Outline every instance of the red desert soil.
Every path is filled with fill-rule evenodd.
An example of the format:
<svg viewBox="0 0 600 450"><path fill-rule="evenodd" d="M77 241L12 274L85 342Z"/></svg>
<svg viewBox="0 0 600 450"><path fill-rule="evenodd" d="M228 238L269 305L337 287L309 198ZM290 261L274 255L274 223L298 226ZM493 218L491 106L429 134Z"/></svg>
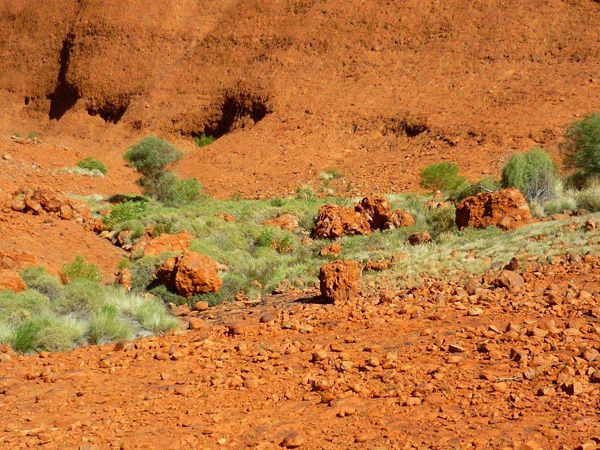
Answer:
<svg viewBox="0 0 600 450"><path fill-rule="evenodd" d="M85 348L66 353L25 356L6 353L0 361L0 444L5 448L147 448L342 448L461 448L552 449L596 448L600 441L598 411L600 372L599 339L600 257L555 258L552 265L527 264L524 271L525 285L521 291L513 293L485 282L468 284L469 295L460 282L431 282L411 291L377 293L365 288L359 300L337 305L312 303L309 293L292 297L269 298L265 306L250 308L232 304L197 314L195 330L180 335L143 339L123 345Z"/></svg>
<svg viewBox="0 0 600 450"><path fill-rule="evenodd" d="M182 175L197 177L213 195L228 196L238 191L247 196L283 195L316 178L324 168L340 170L355 190L365 194L414 189L417 169L441 159L455 159L469 177L495 173L509 154L538 145L547 146L558 159L557 145L568 123L595 110L600 92L600 3L592 0L537 0L521 2L498 0L479 2L420 0L373 2L339 0L265 1L172 0L159 2L133 0L129 2L4 0L0 9L0 112L0 130L7 134L35 130L55 146L67 145L84 154L102 155L115 166L121 164L124 150L143 135L160 133L190 151L177 168ZM220 138L211 146L196 149L190 137L205 132Z"/></svg>

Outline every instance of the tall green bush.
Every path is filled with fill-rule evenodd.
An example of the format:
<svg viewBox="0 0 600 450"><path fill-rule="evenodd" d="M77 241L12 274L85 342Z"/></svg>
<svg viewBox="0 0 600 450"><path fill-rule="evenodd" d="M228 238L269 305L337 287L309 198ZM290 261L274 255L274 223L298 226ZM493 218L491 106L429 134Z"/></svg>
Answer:
<svg viewBox="0 0 600 450"><path fill-rule="evenodd" d="M561 146L561 150L565 158L567 164L580 170L583 177L600 175L600 113L594 113L570 125L566 132L564 141Z"/></svg>
<svg viewBox="0 0 600 450"><path fill-rule="evenodd" d="M536 148L529 151L517 154L512 157L503 168L502 173L502 186L506 188L511 187L519 189L529 202L547 200L554 197L557 178L557 168L550 156L546 151L540 148Z"/></svg>
<svg viewBox="0 0 600 450"><path fill-rule="evenodd" d="M125 160L141 175L137 181L138 185L142 187L144 194L154 198L170 206L176 206L191 202L199 196L201 189L200 183L193 179L179 180L167 167L180 159L183 154L165 140L152 136L143 139L127 151L124 156Z"/></svg>

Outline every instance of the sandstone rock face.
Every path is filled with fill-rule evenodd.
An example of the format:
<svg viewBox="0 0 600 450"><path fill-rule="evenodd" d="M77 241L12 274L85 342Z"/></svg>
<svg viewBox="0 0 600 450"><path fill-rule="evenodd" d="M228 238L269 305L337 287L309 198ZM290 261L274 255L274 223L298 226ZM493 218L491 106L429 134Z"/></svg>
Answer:
<svg viewBox="0 0 600 450"><path fill-rule="evenodd" d="M31 253L27 252L0 252L0 269L8 269L12 270L17 271L25 267L35 266L39 264L37 257Z"/></svg>
<svg viewBox="0 0 600 450"><path fill-rule="evenodd" d="M149 241L144 248L144 256L157 256L163 253L170 252L182 252L188 249L191 243L192 237L188 232L184 232L177 234L163 234Z"/></svg>
<svg viewBox="0 0 600 450"><path fill-rule="evenodd" d="M360 283L360 278L361 272L359 264L355 261L349 261L339 260L332 263L326 264L321 267L319 277L321 294L324 299L333 303L347 301L355 298L358 294Z"/></svg>
<svg viewBox="0 0 600 450"><path fill-rule="evenodd" d="M185 297L189 297L193 295L213 292L217 292L222 287L222 281L218 275L218 267L215 261L208 257L194 252L187 252L175 258L170 258L157 270L156 277L160 282L180 295Z"/></svg>
<svg viewBox="0 0 600 450"><path fill-rule="evenodd" d="M313 233L314 237L335 239L343 236L356 235L366 235L370 234L371 230L369 223L365 217L353 209L330 204L326 204L321 207L319 211Z"/></svg>
<svg viewBox="0 0 600 450"><path fill-rule="evenodd" d="M15 271L4 269L0 269L0 291L5 290L11 290L17 292L21 292L27 289L25 284L17 272Z"/></svg>
<svg viewBox="0 0 600 450"><path fill-rule="evenodd" d="M266 225L278 228L285 230L292 231L296 230L299 226L298 217L292 214L288 213L284 213L277 217L263 222L264 225Z"/></svg>
<svg viewBox="0 0 600 450"><path fill-rule="evenodd" d="M531 211L524 197L518 189L511 188L493 193L481 193L465 199L458 203L456 210L456 223L459 229L471 226L477 228L485 228L489 226L496 226L504 230L514 229L529 223L532 219Z"/></svg>

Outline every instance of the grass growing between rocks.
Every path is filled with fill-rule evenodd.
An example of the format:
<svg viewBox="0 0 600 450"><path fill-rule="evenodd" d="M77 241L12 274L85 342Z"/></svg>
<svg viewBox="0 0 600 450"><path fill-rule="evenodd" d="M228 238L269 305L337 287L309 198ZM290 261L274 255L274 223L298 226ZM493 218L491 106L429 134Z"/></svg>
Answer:
<svg viewBox="0 0 600 450"><path fill-rule="evenodd" d="M101 285L95 278L95 274L79 270L82 277L75 276L69 284L63 286L56 277L47 273L41 268L27 268L20 273L29 288L25 292L0 291L0 344L9 344L17 351L26 353L38 351L62 351L90 343L97 344L131 339L141 336L166 332L177 327L178 323L176 319L169 315L163 302L156 299L148 299L124 292L119 288ZM74 269L81 269L81 265L77 265Z"/></svg>
<svg viewBox="0 0 600 450"><path fill-rule="evenodd" d="M292 286L301 288L316 284L319 268L323 263L336 258L332 256L322 257L318 252L331 241L311 238L310 234L319 208L323 203L334 203L348 206L357 199L330 198L320 199L303 190L294 199L248 200L239 199L221 200L205 197L183 208L169 208L152 201L119 204L107 219L114 232L132 230L132 242L139 238L150 225L156 234L187 231L195 237L190 250L202 253L227 266L227 270L221 273L224 283L221 292L187 299L190 304L202 298L212 304L232 299L240 290L256 300L280 287ZM388 195L393 208L407 210L415 217L416 226L374 233L369 236L352 236L339 239L342 250L339 258L356 260L362 262L394 258L393 268L383 273L382 283L402 285L416 284L425 277L451 276L460 273L481 273L496 264L506 263L515 256L546 256L557 253L582 253L599 250L598 232L583 232L581 223L585 218L571 218L567 220L537 223L511 232L503 232L495 228L458 231L454 224L454 207L429 210L425 204L430 197L419 194ZM130 265L134 281L134 291L142 292L148 289L167 302L181 303L186 300L152 284L154 272L169 254L150 258L134 251ZM290 213L298 216L300 228L292 232L263 225L264 221L284 213ZM407 236L418 231L429 231L434 238L434 243L416 246L407 243ZM567 223L577 223L577 230L566 229ZM222 214L233 216L236 222L226 221ZM380 274L366 274L369 278Z"/></svg>

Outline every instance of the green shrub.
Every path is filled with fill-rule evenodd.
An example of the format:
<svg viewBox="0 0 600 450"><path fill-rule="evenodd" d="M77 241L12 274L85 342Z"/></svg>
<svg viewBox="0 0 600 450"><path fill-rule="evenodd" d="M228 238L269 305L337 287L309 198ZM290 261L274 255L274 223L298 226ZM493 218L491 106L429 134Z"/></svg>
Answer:
<svg viewBox="0 0 600 450"><path fill-rule="evenodd" d="M110 214L104 217L104 221L108 226L113 227L118 224L140 219L146 211L147 207L147 202L143 201L126 201L126 202L115 205L111 210Z"/></svg>
<svg viewBox="0 0 600 450"><path fill-rule="evenodd" d="M213 136L203 133L199 136L194 137L194 141L197 146L200 147L206 146L211 144L216 140Z"/></svg>
<svg viewBox="0 0 600 450"><path fill-rule="evenodd" d="M107 169L103 162L99 160L95 159L91 157L86 157L78 162L77 165L79 167L91 171L99 171L102 175L106 175Z"/></svg>
<svg viewBox="0 0 600 450"><path fill-rule="evenodd" d="M20 293L16 293L12 291L0 291L0 318L7 321L11 324L19 324L43 313L49 310L50 306L50 302L48 298L39 292L31 290L28 290Z"/></svg>
<svg viewBox="0 0 600 450"><path fill-rule="evenodd" d="M452 162L442 162L440 163L432 164L423 169L420 173L420 184L424 189L447 192L452 192L465 183L465 179L458 175L458 166Z"/></svg>
<svg viewBox="0 0 600 450"><path fill-rule="evenodd" d="M97 344L131 339L135 334L135 328L133 323L122 320L118 317L116 305L105 305L101 311L93 317L90 323L88 333L90 342Z"/></svg>
<svg viewBox="0 0 600 450"><path fill-rule="evenodd" d="M558 214L562 213L566 211L575 211L578 206L576 198L570 197L558 197L560 198L553 199L544 204L543 208L545 215L551 215Z"/></svg>
<svg viewBox="0 0 600 450"><path fill-rule="evenodd" d="M502 173L502 186L506 188L511 187L519 189L529 202L547 200L555 196L555 187L557 179L557 169L549 154L543 149L537 148L526 152L514 155L503 168Z"/></svg>
<svg viewBox="0 0 600 450"><path fill-rule="evenodd" d="M38 342L37 344L38 335L43 325L39 320L33 319L20 325L15 329L13 340L13 346L14 350L24 353L32 352L38 350Z"/></svg>
<svg viewBox="0 0 600 450"><path fill-rule="evenodd" d="M426 221L428 229L432 236L436 237L442 233L456 231L455 214L455 207L447 207L445 208L435 209L431 210L427 216Z"/></svg>
<svg viewBox="0 0 600 450"><path fill-rule="evenodd" d="M170 185L163 201L168 206L184 206L199 198L202 190L202 187L196 179L190 178L189 179L179 180L175 179L175 181Z"/></svg>
<svg viewBox="0 0 600 450"><path fill-rule="evenodd" d="M596 113L588 116L583 119L572 124L567 130L564 141L561 145L561 150L567 163L572 167L578 168L582 171L581 175L584 176L600 175L600 113Z"/></svg>
<svg viewBox="0 0 600 450"><path fill-rule="evenodd" d="M166 170L167 166L175 162L181 158L182 153L177 150L168 142L154 136L150 136L143 139L137 144L132 147L125 153L124 158L141 176L138 180L138 184L142 187L144 193L161 201L168 199L168 195L176 183L176 178L173 174Z"/></svg>
<svg viewBox="0 0 600 450"><path fill-rule="evenodd" d="M10 325L4 322L0 321L0 345L4 344L13 345L14 333Z"/></svg>
<svg viewBox="0 0 600 450"><path fill-rule="evenodd" d="M72 315L60 317L51 315L37 318L35 322L38 326L37 332L35 338L35 344L32 350L57 351L69 350L80 344L84 338L86 330L86 324L81 320Z"/></svg>
<svg viewBox="0 0 600 450"><path fill-rule="evenodd" d="M87 263L83 257L79 255L75 257L74 261L63 265L63 272L70 281L78 280L82 279L91 281L97 283L102 280L102 275L99 268L95 264Z"/></svg>
<svg viewBox="0 0 600 450"><path fill-rule="evenodd" d="M51 300L57 300L62 294L63 286L57 277L46 272L43 267L29 267L21 270L19 273L28 288L35 290L46 296Z"/></svg>
<svg viewBox="0 0 600 450"><path fill-rule="evenodd" d="M160 256L149 256L143 257L132 262L130 270L132 275L132 290L136 292L140 292L144 291L152 284L156 270L157 270L168 256L169 255L165 254Z"/></svg>
<svg viewBox="0 0 600 450"><path fill-rule="evenodd" d="M83 278L73 279L73 281L64 287L64 296L53 302L53 309L59 313L64 314L70 313L83 314L90 314L100 309L103 303L103 289L97 282Z"/></svg>
<svg viewBox="0 0 600 450"><path fill-rule="evenodd" d="M468 197L478 194L482 192L494 192L499 189L499 185L494 179L490 177L486 177L474 183L465 182L457 186L454 191L450 193L450 199L453 201L458 202Z"/></svg>
<svg viewBox="0 0 600 450"><path fill-rule="evenodd" d="M600 212L600 184L590 187L584 190L577 193L576 195L577 207L587 210L591 212Z"/></svg>

